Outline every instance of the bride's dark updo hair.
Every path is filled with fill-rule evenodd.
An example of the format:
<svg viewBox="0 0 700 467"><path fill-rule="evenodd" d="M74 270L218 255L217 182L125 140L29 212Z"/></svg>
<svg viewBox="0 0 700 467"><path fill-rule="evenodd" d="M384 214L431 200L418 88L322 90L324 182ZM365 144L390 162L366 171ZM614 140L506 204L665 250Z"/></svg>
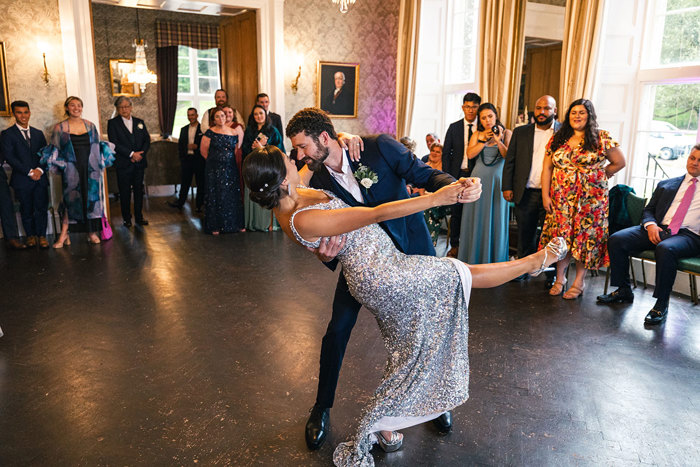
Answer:
<svg viewBox="0 0 700 467"><path fill-rule="evenodd" d="M272 209L278 206L281 198L288 194L281 186L286 176L285 156L276 146L268 145L267 146L255 149L245 158L242 169L245 184L250 189L250 199L263 207L267 209Z"/></svg>

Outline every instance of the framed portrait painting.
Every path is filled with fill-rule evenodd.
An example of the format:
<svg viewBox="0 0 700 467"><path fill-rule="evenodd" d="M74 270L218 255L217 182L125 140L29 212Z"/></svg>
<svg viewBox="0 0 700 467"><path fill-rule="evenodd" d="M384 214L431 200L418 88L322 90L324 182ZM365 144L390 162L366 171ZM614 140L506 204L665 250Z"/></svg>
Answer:
<svg viewBox="0 0 700 467"><path fill-rule="evenodd" d="M10 101L8 89L7 76L7 70L5 50L5 43L0 41L0 112L0 116L11 116L10 107Z"/></svg>
<svg viewBox="0 0 700 467"><path fill-rule="evenodd" d="M109 62L110 76L110 80L112 92L112 96L140 97L140 89L138 85L126 82L125 78L131 70L133 68L134 60L124 59L110 59Z"/></svg>
<svg viewBox="0 0 700 467"><path fill-rule="evenodd" d="M318 61L318 67L317 106L329 113L332 116L340 118L356 118L357 114L359 71L359 64L355 63L347 63Z"/></svg>

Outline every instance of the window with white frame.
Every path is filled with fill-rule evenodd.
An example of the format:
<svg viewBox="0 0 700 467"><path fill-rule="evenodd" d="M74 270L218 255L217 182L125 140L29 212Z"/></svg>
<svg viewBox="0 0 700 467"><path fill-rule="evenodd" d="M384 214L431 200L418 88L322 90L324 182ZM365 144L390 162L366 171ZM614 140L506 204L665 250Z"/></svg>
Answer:
<svg viewBox="0 0 700 467"><path fill-rule="evenodd" d="M630 182L637 193L648 198L659 180L680 176L686 173L686 160L691 148L699 139L698 119L700 112L700 14L700 0L650 0L648 4L647 35L642 56L643 60L638 76L639 107L632 176Z"/></svg>
<svg viewBox="0 0 700 467"><path fill-rule="evenodd" d="M187 124L187 109L193 107L197 109L200 116L208 109L214 106L214 93L220 86L218 51L217 48L202 50L180 45L178 49L178 82L177 105L175 117L174 130Z"/></svg>

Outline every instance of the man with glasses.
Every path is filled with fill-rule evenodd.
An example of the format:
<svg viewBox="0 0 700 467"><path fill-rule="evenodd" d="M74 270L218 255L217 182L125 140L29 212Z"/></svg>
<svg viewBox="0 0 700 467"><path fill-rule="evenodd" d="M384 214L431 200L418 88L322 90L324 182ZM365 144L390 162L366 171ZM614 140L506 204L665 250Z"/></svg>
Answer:
<svg viewBox="0 0 700 467"><path fill-rule="evenodd" d="M476 158L469 160L466 154L466 150L470 138L477 129L477 111L481 102L481 98L478 94L470 92L464 95L462 109L465 117L450 125L445 136L443 150L443 170L457 179L464 177L469 177L476 162ZM447 254L448 257L456 258L458 253L462 211L462 204L457 204L452 207L452 214L450 224L450 243L451 247Z"/></svg>

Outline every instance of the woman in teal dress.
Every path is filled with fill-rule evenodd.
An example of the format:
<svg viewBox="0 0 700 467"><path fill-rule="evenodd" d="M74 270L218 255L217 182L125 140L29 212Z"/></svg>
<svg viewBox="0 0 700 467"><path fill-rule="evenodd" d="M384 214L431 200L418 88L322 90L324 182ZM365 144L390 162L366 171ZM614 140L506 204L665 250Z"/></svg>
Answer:
<svg viewBox="0 0 700 467"><path fill-rule="evenodd" d="M270 145L275 146L285 153L285 150L282 138L278 130L272 125L267 111L261 105L255 105L253 109L253 116L255 124L248 126L245 131L242 145L243 159L254 149ZM279 230L279 225L272 214L272 212L262 208L257 204L251 201L248 188L245 188L244 198L245 220L245 228L250 231L266 231Z"/></svg>
<svg viewBox="0 0 700 467"><path fill-rule="evenodd" d="M477 131L472 135L467 148L467 158L478 159L470 176L481 178L482 194L478 202L464 205L461 223L460 245L458 259L471 264L483 264L508 261L508 229L509 225L508 212L508 203L502 196L501 184L504 161L512 133L504 127L499 120L496 108L490 103L484 103L479 108L477 114Z"/></svg>
<svg viewBox="0 0 700 467"><path fill-rule="evenodd" d="M79 97L71 96L66 99L64 106L67 119L55 125L49 145L42 149L41 165L62 174L63 200L59 207L62 228L59 237L52 247L61 249L65 244L70 246L69 224L72 232L78 226L88 232L88 242L100 244L99 233L101 229L101 219L105 215L103 189L103 173L106 167L111 166L114 160L114 147L112 143L101 141L96 126L91 122L82 118L83 102Z"/></svg>

